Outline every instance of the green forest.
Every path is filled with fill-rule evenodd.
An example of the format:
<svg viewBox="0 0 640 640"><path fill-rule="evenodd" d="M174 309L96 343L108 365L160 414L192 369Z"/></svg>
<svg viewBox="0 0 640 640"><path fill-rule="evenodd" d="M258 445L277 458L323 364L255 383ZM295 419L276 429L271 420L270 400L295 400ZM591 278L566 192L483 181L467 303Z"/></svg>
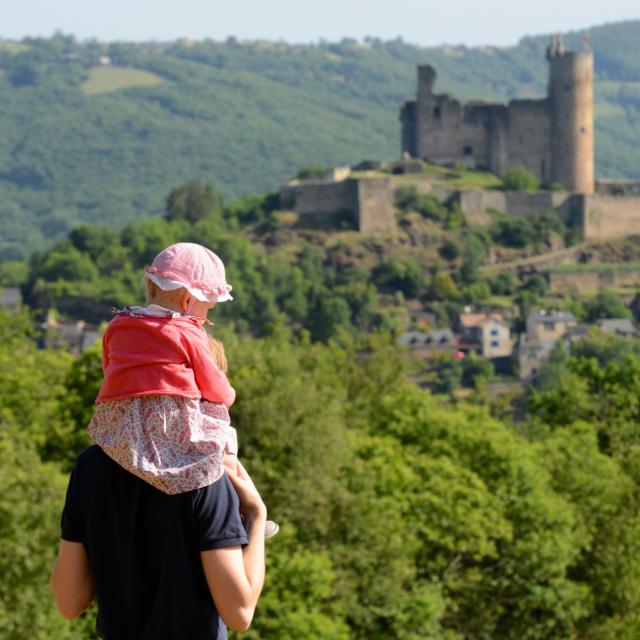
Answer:
<svg viewBox="0 0 640 640"><path fill-rule="evenodd" d="M99 344L74 357L63 349L41 348L40 311L50 305L99 322L109 306L140 302L142 269L160 249L175 241L196 241L209 245L224 258L235 299L213 310L213 333L224 342L238 399L231 412L240 440L240 454L282 530L268 545L268 576L252 629L242 636L254 640L296 639L411 640L635 640L640 632L640 412L640 342L592 330L585 339L555 350L535 385L508 398L487 395L485 382L490 373L475 359L464 372L443 361L433 384L416 384L419 366L396 343L398 309L417 298L447 318L489 286L478 270L484 238L461 224L456 212L408 191L404 205L458 233L437 249L461 263L454 278L445 268L426 271L410 260L344 261L357 248L344 243L348 235L282 244L282 223L267 196L239 200L226 205L215 188L193 181L175 188L166 199L163 218L134 222L120 231L84 225L26 263L9 262L3 276L19 279L31 307L16 315L0 314L0 637L14 640L53 640L93 638L93 610L75 622L66 622L55 612L47 581L59 538L59 521L68 473L78 453L89 444L86 428L102 377ZM524 235L542 243L564 231L552 217L528 219L526 233L507 216L489 232L499 241L516 246ZM545 280L498 275L490 286L520 296L523 310L540 292ZM602 292L582 309L591 318L622 304L620 313L632 313L612 293ZM452 392L454 376L473 378L464 399Z"/></svg>
<svg viewBox="0 0 640 640"><path fill-rule="evenodd" d="M390 161L400 156L399 104L415 94L415 65L429 62L439 71L437 88L462 98L504 100L514 97L540 97L546 93L547 71L545 52L548 36L527 37L511 48L419 47L403 42L372 39L301 45L253 41L140 43L99 43L57 34L47 39L26 39L21 42L0 41L0 261L25 258L45 248L81 223L100 223L117 229L137 219L162 215L166 191L173 185L197 177L217 185L228 199L272 190L304 166L353 164L364 159ZM596 69L596 151L598 176L608 178L637 178L640 155L635 142L640 132L640 21L594 27L589 31ZM582 48L583 33L565 34L568 48Z"/></svg>

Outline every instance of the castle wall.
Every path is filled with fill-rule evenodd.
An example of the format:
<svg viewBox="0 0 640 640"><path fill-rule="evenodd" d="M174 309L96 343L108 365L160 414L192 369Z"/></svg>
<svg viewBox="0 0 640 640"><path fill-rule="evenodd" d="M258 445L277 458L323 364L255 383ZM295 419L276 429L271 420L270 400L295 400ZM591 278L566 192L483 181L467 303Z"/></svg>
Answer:
<svg viewBox="0 0 640 640"><path fill-rule="evenodd" d="M640 196L640 180L597 180L595 186L596 193L614 196Z"/></svg>
<svg viewBox="0 0 640 640"><path fill-rule="evenodd" d="M417 148L419 156L437 164L453 164L461 159L463 146L463 112L461 103L445 95L432 96L426 101L418 103L418 133Z"/></svg>
<svg viewBox="0 0 640 640"><path fill-rule="evenodd" d="M416 119L416 113L417 105L415 100L409 100L402 104L400 115L401 127L401 146L403 153L407 153L414 158L418 155L416 143L417 134Z"/></svg>
<svg viewBox="0 0 640 640"><path fill-rule="evenodd" d="M552 210L556 211L565 222L572 222L573 209L571 205L572 194L565 192L550 192L546 191L534 192L512 192L472 190L468 191L461 191L459 195L461 209L463 213L471 223L480 226L485 226L491 223L493 219L487 211L495 211L519 216L528 217Z"/></svg>
<svg viewBox="0 0 640 640"><path fill-rule="evenodd" d="M348 179L340 182L314 182L308 181L283 185L280 191L280 208L288 210L293 210L302 218L323 220L329 223L335 218L345 214L351 214L353 221L357 223L358 201L357 181Z"/></svg>
<svg viewBox="0 0 640 640"><path fill-rule="evenodd" d="M619 237L634 234L640 234L640 197L623 197L598 194L581 195L582 202L582 225L585 239L605 239Z"/></svg>
<svg viewBox="0 0 640 640"><path fill-rule="evenodd" d="M500 105L477 103L471 103L463 106L463 120L462 147L458 149L459 159L467 165L480 167L497 172L506 165L507 157L506 139L507 123L507 111L504 105Z"/></svg>
<svg viewBox="0 0 640 640"><path fill-rule="evenodd" d="M508 135L507 142L509 167L525 167L534 174L541 183L545 184L550 182L551 167L551 156L550 145L551 127L548 100L517 100L511 101L508 107Z"/></svg>
<svg viewBox="0 0 640 640"><path fill-rule="evenodd" d="M552 293L571 293L575 291L595 291L602 288L608 288L640 284L640 269L623 269L619 270L566 272L549 273L549 286Z"/></svg>
<svg viewBox="0 0 640 640"><path fill-rule="evenodd" d="M392 180L384 178L365 178L357 181L358 213L358 227L361 232L366 233L382 232L387 234L395 232L396 226Z"/></svg>
<svg viewBox="0 0 640 640"><path fill-rule="evenodd" d="M364 178L360 179L348 179L338 182L315 182L307 181L282 185L279 196L281 208L297 212L301 225L320 225L327 227L341 228L346 220L350 220L362 233L373 233L378 232L393 233L396 226L392 180L388 178Z"/></svg>

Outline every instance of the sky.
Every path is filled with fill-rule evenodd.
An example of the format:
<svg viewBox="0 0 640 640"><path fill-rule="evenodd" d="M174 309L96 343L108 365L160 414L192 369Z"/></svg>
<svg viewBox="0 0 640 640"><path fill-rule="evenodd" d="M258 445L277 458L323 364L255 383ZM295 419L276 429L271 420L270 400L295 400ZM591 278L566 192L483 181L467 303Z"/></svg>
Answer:
<svg viewBox="0 0 640 640"><path fill-rule="evenodd" d="M640 3L636 0L583 0L579 3L562 0L508 1L486 0L159 0L1 0L0 38L20 39L26 36L50 36L57 30L81 39L96 38L103 41L124 40L172 40L180 38L222 40L232 35L240 39L282 40L293 43L316 42L320 40L336 41L346 37L361 39L368 36L392 39L400 36L407 42L427 46L450 44L511 46L523 36L580 30L599 24L640 18Z"/></svg>

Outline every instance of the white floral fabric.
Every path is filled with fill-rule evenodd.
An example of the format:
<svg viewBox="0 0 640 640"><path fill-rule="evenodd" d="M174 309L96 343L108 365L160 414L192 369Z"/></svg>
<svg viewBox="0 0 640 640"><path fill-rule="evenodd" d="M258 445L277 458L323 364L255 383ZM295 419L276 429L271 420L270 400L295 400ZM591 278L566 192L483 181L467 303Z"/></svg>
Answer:
<svg viewBox="0 0 640 640"><path fill-rule="evenodd" d="M129 471L165 493L176 494L207 486L219 479L224 471L223 458L225 453L237 454L237 432L231 425L228 411L224 404L176 396L160 395L151 395L97 403L94 414L87 429L96 443L115 461Z"/></svg>

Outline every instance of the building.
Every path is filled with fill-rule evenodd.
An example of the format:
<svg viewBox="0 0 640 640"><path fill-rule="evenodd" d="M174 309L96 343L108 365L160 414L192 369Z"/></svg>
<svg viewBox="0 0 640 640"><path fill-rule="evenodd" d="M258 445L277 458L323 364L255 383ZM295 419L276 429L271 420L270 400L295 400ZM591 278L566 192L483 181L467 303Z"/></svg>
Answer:
<svg viewBox="0 0 640 640"><path fill-rule="evenodd" d="M566 52L561 37L554 37L547 51L549 70L548 96L542 100L515 99L506 104L475 101L464 104L451 96L432 92L437 72L429 65L418 66L417 99L404 102L401 111L403 152L436 164L452 164L461 162L470 167L484 168L502 177L510 167L525 166L544 184L560 183L568 191L588 194L594 191L593 57L592 51Z"/></svg>
<svg viewBox="0 0 640 640"><path fill-rule="evenodd" d="M575 317L571 312L559 310L540 310L530 313L527 318L526 325L528 337L541 343L548 343L552 345L572 328L577 326L577 321Z"/></svg>
<svg viewBox="0 0 640 640"><path fill-rule="evenodd" d="M1 309L9 313L17 313L20 309L22 305L22 297L21 290L17 287L7 287L0 290L0 309Z"/></svg>
<svg viewBox="0 0 640 640"><path fill-rule="evenodd" d="M499 313L466 313L459 316L458 328L460 335L459 348L463 351L476 351L485 358L492 359L510 357L513 351L513 342L511 338L509 324L505 322Z"/></svg>
<svg viewBox="0 0 640 640"><path fill-rule="evenodd" d="M74 355L78 355L101 339L102 335L96 326L88 325L84 320L62 320L58 319L56 313L49 309L45 321L40 325L43 331L42 344L45 348L60 349L67 350Z"/></svg>
<svg viewBox="0 0 640 640"><path fill-rule="evenodd" d="M424 359L431 359L435 353L449 352L454 353L456 345L456 338L453 332L449 328L426 331L411 330L404 333L398 338L398 343L408 349L413 357Z"/></svg>
<svg viewBox="0 0 640 640"><path fill-rule="evenodd" d="M637 330L634 324L631 320L624 318L608 318L599 320L597 323L604 333L610 333L627 338L632 338L636 336Z"/></svg>
<svg viewBox="0 0 640 640"><path fill-rule="evenodd" d="M572 340L584 336L584 327L579 327L575 317L571 312L554 310L539 310L528 314L526 325L527 329L526 333L521 334L517 349L517 353L520 379L526 383L536 378L542 366L558 340L563 339Z"/></svg>

